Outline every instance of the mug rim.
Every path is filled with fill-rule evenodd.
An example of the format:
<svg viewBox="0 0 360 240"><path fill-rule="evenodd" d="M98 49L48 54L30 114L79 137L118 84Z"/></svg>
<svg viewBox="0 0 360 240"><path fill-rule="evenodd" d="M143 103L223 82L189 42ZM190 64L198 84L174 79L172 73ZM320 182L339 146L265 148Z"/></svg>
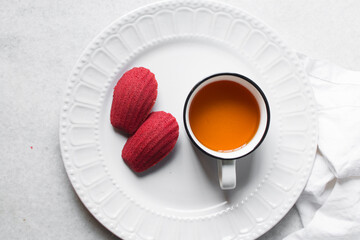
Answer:
<svg viewBox="0 0 360 240"><path fill-rule="evenodd" d="M183 120L185 129L187 134L191 141L200 151L213 158L221 160L237 160L242 158L250 154L258 148L264 140L267 134L269 128L270 122L270 109L268 101L263 91L254 81L247 77L243 75L236 73L226 72L222 72L224 73L218 73L211 75L207 77L195 84L188 94L186 98L183 110ZM196 89L203 83L213 78L219 76L234 76L242 79L250 83L251 85L255 87L258 92L259 92L265 103L267 119L265 129L263 134L261 138L254 148L247 153L243 155L237 157L231 158L224 158L217 156L215 156L201 148L194 140L190 133L189 128L191 127L187 125L186 118L186 114L190 98L193 94ZM210 149L208 147L204 146L208 149ZM218 81L222 81L224 80L220 80Z"/></svg>

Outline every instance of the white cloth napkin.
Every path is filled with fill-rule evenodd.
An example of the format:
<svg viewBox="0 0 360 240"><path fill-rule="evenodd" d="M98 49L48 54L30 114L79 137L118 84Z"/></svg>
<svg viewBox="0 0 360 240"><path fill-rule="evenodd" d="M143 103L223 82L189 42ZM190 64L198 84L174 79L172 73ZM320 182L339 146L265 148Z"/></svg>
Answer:
<svg viewBox="0 0 360 240"><path fill-rule="evenodd" d="M287 236L284 240L301 240L305 239L316 240L360 239L360 72L348 70L327 62L309 59L304 56L300 55L313 88L318 109L319 123L319 136L317 154L312 172L305 189L296 203L304 228Z"/></svg>

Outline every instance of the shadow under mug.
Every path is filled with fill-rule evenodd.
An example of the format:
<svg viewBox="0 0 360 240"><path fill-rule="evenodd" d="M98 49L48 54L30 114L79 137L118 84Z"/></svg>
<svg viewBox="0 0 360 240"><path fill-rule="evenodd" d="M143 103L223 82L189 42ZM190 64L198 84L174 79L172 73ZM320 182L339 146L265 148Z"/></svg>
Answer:
<svg viewBox="0 0 360 240"><path fill-rule="evenodd" d="M270 110L268 102L264 93L256 83L248 78L242 75L234 73L218 73L205 78L194 86L188 95L184 105L183 116L184 124L187 134L194 145L204 153L218 161L218 174L220 186L222 190L234 189L236 186L236 161L249 154L255 150L263 141L267 133L270 122ZM203 88L211 83L224 80L236 82L246 88L255 98L260 110L260 119L257 131L253 137L247 145L239 149L227 152L223 152L215 151L203 145L196 137L191 128L189 117L189 109L196 94Z"/></svg>

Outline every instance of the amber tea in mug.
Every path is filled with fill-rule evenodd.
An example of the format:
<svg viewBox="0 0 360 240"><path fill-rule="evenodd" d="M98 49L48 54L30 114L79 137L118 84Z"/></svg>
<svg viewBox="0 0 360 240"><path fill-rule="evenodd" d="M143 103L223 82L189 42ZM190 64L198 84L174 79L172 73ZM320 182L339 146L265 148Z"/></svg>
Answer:
<svg viewBox="0 0 360 240"><path fill-rule="evenodd" d="M206 147L215 151L222 152L234 151L247 145L254 136L258 129L260 118L260 110L256 99L248 89L236 82L227 80L222 80L213 82L200 89L194 97L190 106L189 113L190 126L196 138Z"/></svg>

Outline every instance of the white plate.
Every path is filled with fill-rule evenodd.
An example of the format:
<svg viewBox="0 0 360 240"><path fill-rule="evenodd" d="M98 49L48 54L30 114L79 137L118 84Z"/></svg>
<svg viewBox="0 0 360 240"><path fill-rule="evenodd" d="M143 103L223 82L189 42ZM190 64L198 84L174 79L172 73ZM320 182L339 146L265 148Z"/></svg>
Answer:
<svg viewBox="0 0 360 240"><path fill-rule="evenodd" d="M100 222L118 236L124 239L208 239L253 239L266 232L283 217L295 202L305 185L312 167L317 141L317 122L315 114L313 94L296 55L284 45L274 33L256 19L239 10L223 4L207 2L162 2L141 8L119 19L98 36L82 55L70 78L61 115L60 138L63 159L69 176L73 185L84 204ZM190 89L203 78L218 72L236 72L252 78L264 91L271 106L271 125L265 141L255 153L239 161L237 167L238 180L236 190L222 192L217 181L216 161L207 159L192 146L185 132L182 120L183 104ZM134 174L123 162L120 153L127 138L114 130L109 119L113 88L121 75L133 66L145 66L155 73L159 85L157 101L154 110L164 110L173 114L180 124L180 136L175 148L170 155L155 167L143 174Z"/></svg>

